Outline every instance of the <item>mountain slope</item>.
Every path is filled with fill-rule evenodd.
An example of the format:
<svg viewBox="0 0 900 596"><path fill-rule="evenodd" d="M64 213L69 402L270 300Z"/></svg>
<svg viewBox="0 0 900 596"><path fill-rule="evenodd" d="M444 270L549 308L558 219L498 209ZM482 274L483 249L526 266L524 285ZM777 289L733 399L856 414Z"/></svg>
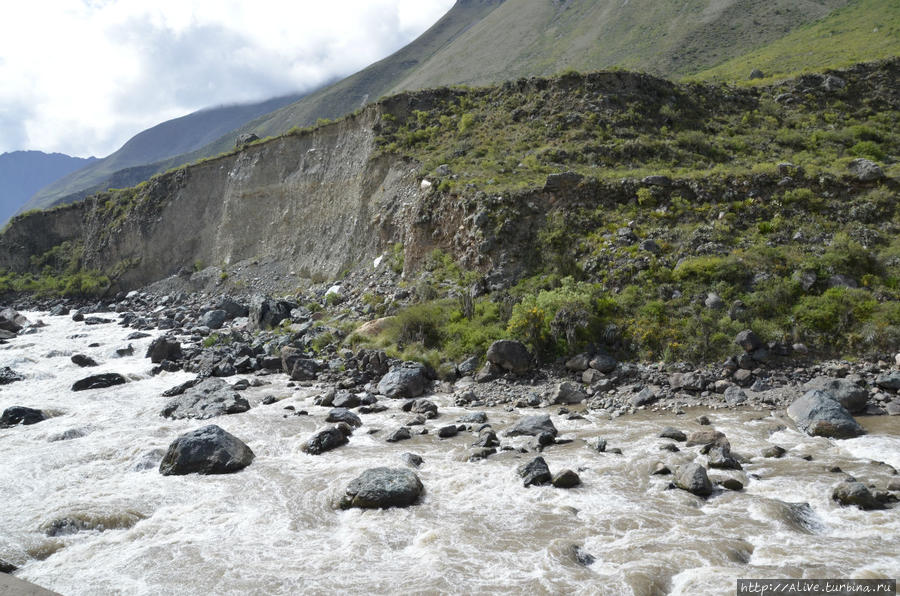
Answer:
<svg viewBox="0 0 900 596"><path fill-rule="evenodd" d="M848 66L853 63L900 54L900 5L894 0L855 0L845 7L834 11L820 21L800 27L781 39L698 74L698 79L731 80L745 78L752 69L759 69L768 77L782 77L805 70L818 70Z"/></svg>
<svg viewBox="0 0 900 596"><path fill-rule="evenodd" d="M234 105L205 109L161 123L134 136L114 153L42 188L30 198L21 211L77 200L95 192L115 186L113 177L128 187L159 171L154 167L148 169L149 173L136 179L132 176L114 175L124 170L155 163L170 157L191 152L210 143L222 135L249 120L296 101L301 95L289 95L251 104ZM137 172L143 172L148 168L139 168Z"/></svg>
<svg viewBox="0 0 900 596"><path fill-rule="evenodd" d="M96 158L79 158L57 153L49 154L38 151L18 151L0 154L0 226L4 225L9 218L21 208L32 194L42 187L70 173L96 161Z"/></svg>

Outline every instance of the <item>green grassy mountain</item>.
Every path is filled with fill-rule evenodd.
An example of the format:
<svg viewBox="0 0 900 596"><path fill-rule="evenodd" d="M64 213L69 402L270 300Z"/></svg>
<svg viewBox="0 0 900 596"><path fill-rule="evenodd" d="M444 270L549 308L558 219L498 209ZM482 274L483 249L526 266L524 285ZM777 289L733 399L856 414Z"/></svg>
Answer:
<svg viewBox="0 0 900 596"><path fill-rule="evenodd" d="M252 132L262 137L280 134L292 128L309 126L324 118L337 118L383 96L408 90L454 85L481 85L533 76L548 76L571 68L583 72L619 66L672 78L699 77L743 82L754 67L768 74L786 74L809 68L823 69L851 62L900 55L898 36L900 4L889 0L689 0L683 2L647 0L458 0L448 13L420 37L396 53L347 78L278 109L242 122L240 126L207 135L208 143L196 145L190 150L140 162L112 161L102 166L103 176L76 176L40 193L28 206L43 206L77 199L104 187L133 185L155 173L230 150L239 134ZM130 169L118 171L116 186L108 180L117 167Z"/></svg>
<svg viewBox="0 0 900 596"><path fill-rule="evenodd" d="M226 132L259 115L269 113L300 98L300 95L288 95L255 103L224 106L205 109L161 123L134 136L115 152L105 158L93 161L84 167L57 180L51 179L44 182L45 186L32 195L25 204L19 203L19 212L80 200L89 195L113 187L130 186L159 171L157 163L168 158L193 151L210 143Z"/></svg>

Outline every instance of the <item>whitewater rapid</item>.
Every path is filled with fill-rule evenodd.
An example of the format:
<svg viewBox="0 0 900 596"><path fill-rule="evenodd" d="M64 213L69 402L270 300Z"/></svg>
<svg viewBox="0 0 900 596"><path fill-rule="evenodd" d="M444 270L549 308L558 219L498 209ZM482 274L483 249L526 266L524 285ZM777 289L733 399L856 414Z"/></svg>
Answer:
<svg viewBox="0 0 900 596"><path fill-rule="evenodd" d="M163 391L193 377L183 372L150 375L152 364L142 356L153 337L125 341L131 331L114 323L92 326L33 311L23 314L48 326L0 346L0 364L21 373L26 380L0 387L0 410L18 404L43 410L53 417L36 425L0 429L0 557L19 566L16 576L64 594L435 594L734 594L736 578L900 578L900 509L869 511L839 507L830 500L831 489L846 475L827 471L832 465L882 489L900 466L900 418L860 418L869 435L841 442L796 433L790 422L764 411L691 411L683 416L645 412L615 419L589 412L573 421L553 410L483 409L498 432L528 413L550 413L562 437L575 439L571 444L550 447L542 454L553 472L568 468L578 471L583 483L578 489L524 488L514 469L535 456L510 450L473 464L465 461L466 450L476 437L466 431L453 439L439 439L433 430L457 420L466 410L453 406L450 395L431 395L442 415L428 424L432 433L390 445L383 438L408 417L393 400L387 412L367 415L346 446L316 457L303 453L300 447L324 422L327 409L312 404L322 388L288 387L284 374L261 377L269 384L243 392L254 408L245 413L203 421L162 419ZM700 428L693 419L704 412L728 438L734 451L753 458L737 476L747 485L743 492L718 492L706 501L667 486L671 477L649 475L658 461L674 466L698 457L694 448L672 453L659 450L659 432L668 425L689 432ZM223 476L161 476L156 468L161 453L176 436L213 422L246 442L257 456L242 472ZM338 510L333 506L350 480L371 466L401 466L404 451L420 454L425 462L417 471L427 491L418 506L380 511ZM102 372L118 372L130 379L126 385L75 393L70 386L81 377ZM84 521L88 528L73 534L49 537L45 529L62 517ZM624 454L596 453L584 441L599 436ZM69 361L73 353L88 354L101 364L96 368L80 369ZM789 450L783 459L762 459L759 452L775 443ZM586 568L572 557L572 544L597 558ZM131 343L134 355L114 359L114 349ZM809 503L800 515L785 503ZM295 416L286 406L309 411L310 416ZM259 402L270 394L281 401L265 406Z"/></svg>

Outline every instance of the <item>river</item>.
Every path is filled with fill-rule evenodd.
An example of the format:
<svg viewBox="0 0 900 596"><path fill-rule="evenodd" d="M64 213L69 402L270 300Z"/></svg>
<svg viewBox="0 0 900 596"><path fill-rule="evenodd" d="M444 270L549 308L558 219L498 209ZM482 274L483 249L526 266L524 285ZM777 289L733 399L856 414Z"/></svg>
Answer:
<svg viewBox="0 0 900 596"><path fill-rule="evenodd" d="M550 412L561 436L575 441L546 449L543 455L552 470L575 469L584 483L576 489L524 488L514 469L535 456L507 450L475 464L464 461L472 433L440 440L434 432L399 443L385 443L384 436L407 417L394 401L387 412L367 415L346 446L316 457L301 452L301 444L324 423L326 409L312 405L317 388L288 387L285 374L261 377L270 384L243 393L254 406L249 412L206 421L162 419L163 391L192 377L182 372L150 376L151 362L142 356L152 338L124 341L131 331L114 324L91 326L31 311L27 318L49 324L0 346L0 362L27 377L23 381L0 387L0 410L17 404L42 409L53 417L36 425L0 429L0 558L19 565L17 576L63 594L434 594L734 594L736 578L900 578L900 510L867 511L840 507L830 500L831 489L845 474L826 471L834 466L882 489L893 477L889 465L900 469L900 418L859 418L869 434L843 442L805 436L775 412L742 410L687 411L684 415L645 412L613 419L589 411L575 421L552 410L483 409L496 430L505 429L525 414ZM671 477L650 475L657 461L674 466L700 457L694 447L671 453L659 450L659 432L668 425L688 432L701 428L694 419L704 412L729 439L733 450L752 459L742 472L730 472L747 486L742 492L718 491L707 501L668 486ZM177 435L213 422L245 441L256 454L255 462L237 474L221 476L161 476L155 467L160 454ZM339 510L333 506L350 480L371 466L403 466L401 453L415 452L425 459L418 472L427 492L414 507L379 511ZM75 393L70 388L77 379L98 372L119 372L131 380L123 386ZM431 429L454 421L467 410L453 406L450 394L429 396L442 410ZM81 521L85 529L71 535L47 536L52 521L65 518ZM102 365L82 370L69 361L73 353L88 354ZM601 436L622 455L591 450L585 440ZM775 443L789 451L782 459L762 458L759 451ZM573 544L597 559L584 567L572 555ZM132 343L135 355L112 359L113 348ZM258 405L267 394L281 399L273 405ZM295 416L286 406L307 410L310 416ZM519 446L527 440L503 440Z"/></svg>

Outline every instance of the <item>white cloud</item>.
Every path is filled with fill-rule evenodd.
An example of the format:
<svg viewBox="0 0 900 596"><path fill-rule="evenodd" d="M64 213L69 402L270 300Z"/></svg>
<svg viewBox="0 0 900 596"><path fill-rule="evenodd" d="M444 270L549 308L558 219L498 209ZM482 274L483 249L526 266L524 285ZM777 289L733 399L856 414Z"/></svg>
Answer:
<svg viewBox="0 0 900 596"><path fill-rule="evenodd" d="M290 92L312 89L338 76L348 75L383 57L415 38L452 6L454 0L332 0L324 2L305 0L83 0L35 0L3 4L4 35L0 36L0 152L21 149L37 149L83 156L109 154L134 134L157 123L207 106L262 99Z"/></svg>

